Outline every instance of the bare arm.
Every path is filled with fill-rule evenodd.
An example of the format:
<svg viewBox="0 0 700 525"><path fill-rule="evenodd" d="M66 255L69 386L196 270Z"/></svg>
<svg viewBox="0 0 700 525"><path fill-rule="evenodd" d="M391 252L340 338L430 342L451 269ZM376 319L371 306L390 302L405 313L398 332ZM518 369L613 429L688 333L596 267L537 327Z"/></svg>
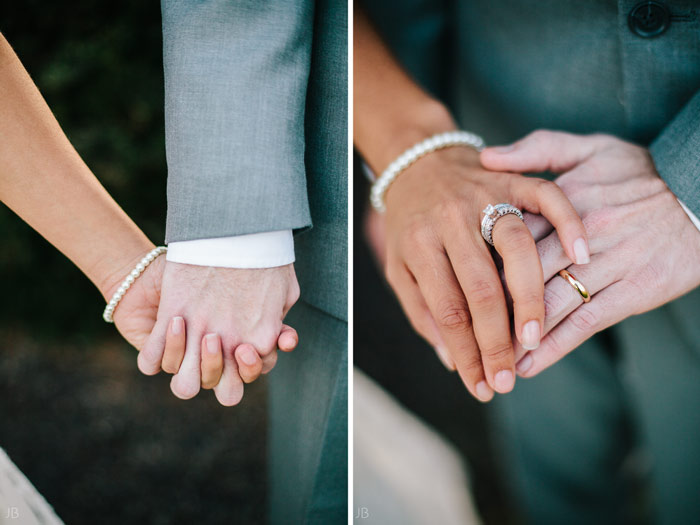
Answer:
<svg viewBox="0 0 700 525"><path fill-rule="evenodd" d="M34 83L5 38L0 34L0 152L0 200L10 208L80 268L107 298L140 258L154 246L109 195L72 147Z"/></svg>
<svg viewBox="0 0 700 525"><path fill-rule="evenodd" d="M432 97L413 81L397 62L374 29L363 11L356 9L354 19L354 62L353 66L354 90L354 144L375 172L379 173L403 151L417 142L433 134L456 129L456 125L444 105Z"/></svg>

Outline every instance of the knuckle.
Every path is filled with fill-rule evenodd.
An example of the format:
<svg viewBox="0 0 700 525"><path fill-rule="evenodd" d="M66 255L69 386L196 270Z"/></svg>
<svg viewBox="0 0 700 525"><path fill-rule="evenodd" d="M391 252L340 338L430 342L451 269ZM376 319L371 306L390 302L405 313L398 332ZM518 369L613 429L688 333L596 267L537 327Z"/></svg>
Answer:
<svg viewBox="0 0 700 525"><path fill-rule="evenodd" d="M646 188L649 194L665 193L668 188L666 184L660 177L654 176L646 179Z"/></svg>
<svg viewBox="0 0 700 525"><path fill-rule="evenodd" d="M402 243L404 247L409 247L410 251L414 245L422 245L426 242L430 235L428 227L426 225L425 221L421 220L414 220L406 226L401 237Z"/></svg>
<svg viewBox="0 0 700 525"><path fill-rule="evenodd" d="M259 354L266 357L274 353L277 348L277 341L278 337L274 332L269 332L255 342L257 343L253 345ZM279 331L276 332L278 335Z"/></svg>
<svg viewBox="0 0 700 525"><path fill-rule="evenodd" d="M549 198L558 197L564 193L559 186L554 182L549 180L543 179L534 179L535 188L535 192L538 198L542 199L545 198Z"/></svg>
<svg viewBox="0 0 700 525"><path fill-rule="evenodd" d="M553 139L553 132L549 130L543 129L539 129L530 133L526 138L535 143L542 145L546 145L550 144Z"/></svg>
<svg viewBox="0 0 700 525"><path fill-rule="evenodd" d="M581 332L587 332L596 331L600 325L600 321L599 317L592 309L581 307L574 311L569 317L572 324L575 328Z"/></svg>
<svg viewBox="0 0 700 525"><path fill-rule="evenodd" d="M668 279L665 271L656 263L651 263L641 267L629 280L638 288L634 292L642 294L641 296L653 295L667 288L668 284ZM643 256L644 251L641 252Z"/></svg>
<svg viewBox="0 0 700 525"><path fill-rule="evenodd" d="M544 296L543 296L545 311L545 316L550 316L562 310L566 306L566 301L556 292L550 289L545 289Z"/></svg>
<svg viewBox="0 0 700 525"><path fill-rule="evenodd" d="M560 180L557 184L562 193L568 198L573 199L580 197L584 194L588 186L576 180L570 179L565 180Z"/></svg>
<svg viewBox="0 0 700 525"><path fill-rule="evenodd" d="M523 291L511 290L514 304L517 307L527 306L528 307L539 307L543 302L543 292L540 290L528 289Z"/></svg>
<svg viewBox="0 0 700 525"><path fill-rule="evenodd" d="M551 355L561 356L564 352L563 351L564 347L561 342L560 337L557 331L551 331L547 336L542 343L541 348Z"/></svg>
<svg viewBox="0 0 700 525"><path fill-rule="evenodd" d="M483 366L482 361L480 356L476 355L477 356L471 356L465 360L463 364L459 365L461 369L470 376L483 376Z"/></svg>
<svg viewBox="0 0 700 525"><path fill-rule="evenodd" d="M491 305L498 299L498 291L494 285L494 283L489 280L483 279L477 279L471 285L469 295L469 300L474 302L474 304L481 306Z"/></svg>
<svg viewBox="0 0 700 525"><path fill-rule="evenodd" d="M464 217L464 205L459 199L450 199L441 203L438 210L440 219L445 222L461 222Z"/></svg>
<svg viewBox="0 0 700 525"><path fill-rule="evenodd" d="M608 150L612 148L623 146L628 146L630 144L612 135L604 133L593 133L586 136L587 139L597 146L599 150Z"/></svg>
<svg viewBox="0 0 700 525"><path fill-rule="evenodd" d="M593 210L585 214L583 218L583 223L586 230L592 237L605 231L615 220L614 214L610 208L600 208L599 209Z"/></svg>
<svg viewBox="0 0 700 525"><path fill-rule="evenodd" d="M439 325L444 329L451 332L466 332L471 326L470 317L465 305L453 302L448 302L439 309L438 318Z"/></svg>
<svg viewBox="0 0 700 525"><path fill-rule="evenodd" d="M300 287L298 283L295 278L295 281L291 284L288 292L287 303L287 307L291 308L300 298Z"/></svg>
<svg viewBox="0 0 700 525"><path fill-rule="evenodd" d="M509 225L503 232L503 238L509 251L520 253L535 250L535 243L533 238L529 231L525 230L518 225Z"/></svg>
<svg viewBox="0 0 700 525"><path fill-rule="evenodd" d="M508 342L500 342L486 348L482 351L482 355L489 360L498 361L504 360L513 357L513 352L512 345Z"/></svg>

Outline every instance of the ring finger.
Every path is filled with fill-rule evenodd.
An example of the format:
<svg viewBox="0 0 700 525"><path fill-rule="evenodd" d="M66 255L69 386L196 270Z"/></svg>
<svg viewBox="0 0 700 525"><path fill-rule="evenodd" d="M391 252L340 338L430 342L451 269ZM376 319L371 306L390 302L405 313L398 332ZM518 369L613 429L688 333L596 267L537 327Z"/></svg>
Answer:
<svg viewBox="0 0 700 525"><path fill-rule="evenodd" d="M522 346L528 349L533 349L538 346L541 337L545 311L543 295L544 291L544 282L541 263L533 237L525 224L517 216L510 214L500 218L496 223L493 229L493 238L496 249L503 259L506 282L513 301L515 333Z"/></svg>
<svg viewBox="0 0 700 525"><path fill-rule="evenodd" d="M546 283L544 292L545 316L543 336L547 334L584 303L581 293L570 283L557 273ZM615 271L616 265L615 257L600 254L593 256L590 263L585 265L571 265L566 270L584 286L590 297L594 297L599 292L618 281L619 277ZM529 351L520 344L516 344L516 359L519 359Z"/></svg>
<svg viewBox="0 0 700 525"><path fill-rule="evenodd" d="M493 257L483 241L459 232L447 239L446 246L452 267L467 303L469 315L473 321L473 336L478 344L484 371L487 381L493 390L500 393L506 393L512 390L515 380L514 357L508 310L505 295Z"/></svg>

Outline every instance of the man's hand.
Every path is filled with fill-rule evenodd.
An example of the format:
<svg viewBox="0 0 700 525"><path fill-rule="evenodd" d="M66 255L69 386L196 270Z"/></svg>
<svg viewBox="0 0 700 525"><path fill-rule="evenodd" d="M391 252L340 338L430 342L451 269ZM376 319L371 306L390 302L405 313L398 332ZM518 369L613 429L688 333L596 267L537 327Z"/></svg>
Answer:
<svg viewBox="0 0 700 525"><path fill-rule="evenodd" d="M257 373L265 373L274 367L279 336L281 349L292 349L296 344L296 333L287 327L283 330L282 320L299 296L299 288L292 265L262 269L246 269L214 268L166 262L162 283L156 323L138 358L139 370L150 375L159 372L167 346L177 350L178 345L167 340L171 335L180 336L186 349L179 370L173 378L171 388L176 396L185 399L195 396L201 387L202 353L215 348L223 351L223 375L214 389L219 402L227 406L238 404L243 394L243 382L239 374L239 367L246 365L246 357L252 347L263 362ZM184 324L181 331L173 335L172 324L173 318L183 318ZM255 379L255 375L246 377L248 381ZM166 361L177 361L169 357Z"/></svg>
<svg viewBox="0 0 700 525"><path fill-rule="evenodd" d="M482 151L481 160L483 167L498 171L563 173L556 181L583 218L589 237L592 256L589 265L571 265L557 237L542 218L528 218L528 224L536 238L546 282L545 293L546 315L544 329L545 335L538 349L528 352L516 343L516 351L519 358L517 369L521 376L532 377L556 362L596 333L632 315L643 313L675 299L700 285L700 233L682 209L675 197L658 175L647 149L604 135L580 136L556 132L538 131L516 143L510 151L500 152L495 148ZM585 285L592 297L590 302L584 304L578 292L556 273L565 268Z"/></svg>

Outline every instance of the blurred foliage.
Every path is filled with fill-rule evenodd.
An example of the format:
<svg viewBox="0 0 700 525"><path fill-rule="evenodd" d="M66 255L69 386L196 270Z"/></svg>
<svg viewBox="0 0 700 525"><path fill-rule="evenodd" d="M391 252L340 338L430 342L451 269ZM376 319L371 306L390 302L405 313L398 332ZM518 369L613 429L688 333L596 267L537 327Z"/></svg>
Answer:
<svg viewBox="0 0 700 525"><path fill-rule="evenodd" d="M161 243L164 237L166 168L164 140L162 50L159 2L132 0L117 3L24 0L20 2L2 2L0 9L0 30L13 47L34 80L72 143L108 191L154 242ZM92 338L113 329L100 320L104 302L96 289L73 264L24 223L4 205L0 205L0 275L3 279L0 325L27 327L38 337Z"/></svg>

